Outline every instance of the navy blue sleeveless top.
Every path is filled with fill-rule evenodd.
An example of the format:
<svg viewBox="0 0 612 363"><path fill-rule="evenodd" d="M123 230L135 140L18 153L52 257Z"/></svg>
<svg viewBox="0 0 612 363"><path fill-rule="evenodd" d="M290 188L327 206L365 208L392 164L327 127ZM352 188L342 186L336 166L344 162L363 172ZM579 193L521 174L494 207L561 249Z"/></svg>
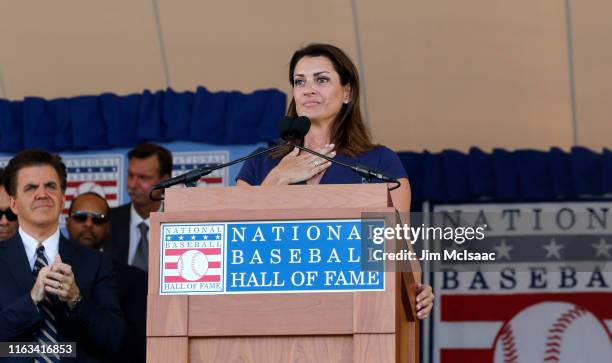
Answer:
<svg viewBox="0 0 612 363"><path fill-rule="evenodd" d="M380 171L392 177L399 178L407 178L407 174L397 154L393 151L385 146L380 145L354 158L344 154L337 154L333 159L352 165L360 165ZM279 164L281 158L273 158L266 154L245 161L236 179L241 180L253 186L260 185L271 170ZM326 170L321 179L319 184L357 184L365 182L361 176L348 168L333 163ZM373 178L372 183L379 183L379 180ZM254 152L263 151L262 147ZM298 184L305 184L304 181Z"/></svg>

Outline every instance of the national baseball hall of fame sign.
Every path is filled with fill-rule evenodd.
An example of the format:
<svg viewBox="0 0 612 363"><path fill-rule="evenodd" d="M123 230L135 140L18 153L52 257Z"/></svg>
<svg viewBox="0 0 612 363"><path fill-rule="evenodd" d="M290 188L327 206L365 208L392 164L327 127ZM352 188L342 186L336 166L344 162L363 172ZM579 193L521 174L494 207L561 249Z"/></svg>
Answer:
<svg viewBox="0 0 612 363"><path fill-rule="evenodd" d="M425 347L432 355L426 362L442 363L469 362L612 362L612 202L553 202L545 203L435 205L432 213L451 224L466 223L486 226L486 240L467 242L451 248L473 252L495 253L495 261L432 264L432 283L436 294L436 301L429 326L430 334L423 332L426 339L431 338L429 347Z"/></svg>
<svg viewBox="0 0 612 363"><path fill-rule="evenodd" d="M381 291L386 288L383 267L364 269L362 258L364 243L370 242L362 235L375 225L384 225L384 221L367 221L367 228L361 219L337 219L333 220L298 220L202 223L162 223L160 237L160 294L234 294L257 293Z"/></svg>

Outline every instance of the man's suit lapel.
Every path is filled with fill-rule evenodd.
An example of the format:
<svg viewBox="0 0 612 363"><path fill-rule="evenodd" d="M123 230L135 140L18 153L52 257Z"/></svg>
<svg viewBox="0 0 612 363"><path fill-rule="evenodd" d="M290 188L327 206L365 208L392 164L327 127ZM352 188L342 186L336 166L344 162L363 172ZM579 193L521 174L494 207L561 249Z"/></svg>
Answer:
<svg viewBox="0 0 612 363"><path fill-rule="evenodd" d="M32 288L34 280L34 276L29 264L29 261L24 248L22 240L18 232L11 239L1 242L0 243L0 257L5 265L8 269L20 288L26 291Z"/></svg>
<svg viewBox="0 0 612 363"><path fill-rule="evenodd" d="M78 271L81 267L78 250L77 249L73 242L70 241L60 234L60 237L58 251L63 263L70 265L72 269L75 276L79 276Z"/></svg>
<svg viewBox="0 0 612 363"><path fill-rule="evenodd" d="M131 202L122 208L117 215L119 217L114 222L121 226L118 230L119 237L117 242L120 243L118 246L119 261L123 263L128 264L128 263L130 236L131 210Z"/></svg>

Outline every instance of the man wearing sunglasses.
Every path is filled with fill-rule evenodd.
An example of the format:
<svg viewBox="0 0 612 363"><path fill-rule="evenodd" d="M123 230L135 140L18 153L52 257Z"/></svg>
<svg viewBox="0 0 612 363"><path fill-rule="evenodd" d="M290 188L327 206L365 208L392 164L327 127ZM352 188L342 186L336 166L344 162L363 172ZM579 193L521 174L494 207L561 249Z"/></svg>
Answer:
<svg viewBox="0 0 612 363"><path fill-rule="evenodd" d="M6 240L12 237L17 231L18 226L17 217L10 208L9 196L5 189L3 185L4 169L0 168L0 241Z"/></svg>
<svg viewBox="0 0 612 363"><path fill-rule="evenodd" d="M96 193L92 192L87 192L76 197L72 202L69 208L69 215L66 221L66 226L71 240L92 248L96 250L103 250L104 241L108 234L110 225L109 220L109 213L110 209L106 200Z"/></svg>
<svg viewBox="0 0 612 363"><path fill-rule="evenodd" d="M147 273L138 268L114 260L114 270L117 283L119 301L127 326L126 336L121 351L113 358L114 362L144 363L146 359L146 321ZM72 202L69 208L69 216L66 222L66 226L71 240L100 251L104 250L104 242L107 237L111 223L108 216L110 209L106 200L98 194L93 192L88 192L79 195Z"/></svg>
<svg viewBox="0 0 612 363"><path fill-rule="evenodd" d="M42 150L25 150L10 160L5 170L4 186L9 194L10 208L18 217L19 231L10 239L0 243L0 337L0 341L27 342L56 345L65 342L76 342L76 362L100 362L118 351L123 340L125 325L117 298L110 258L101 253L79 245L63 237L59 229L59 217L64 208L66 184L66 168L59 157ZM59 362L60 358L56 353L39 351L38 362ZM8 361L23 361L20 357Z"/></svg>

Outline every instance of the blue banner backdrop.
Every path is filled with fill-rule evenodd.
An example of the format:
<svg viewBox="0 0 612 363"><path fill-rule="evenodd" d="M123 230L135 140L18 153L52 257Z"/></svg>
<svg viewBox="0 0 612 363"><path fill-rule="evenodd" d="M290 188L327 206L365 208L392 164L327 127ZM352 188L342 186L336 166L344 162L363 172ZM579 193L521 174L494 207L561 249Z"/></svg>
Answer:
<svg viewBox="0 0 612 363"><path fill-rule="evenodd" d="M277 89L261 90L248 94L232 91L211 92L203 87L198 87L196 91L176 92L170 89L123 96L107 93L97 96L83 96L46 100L36 97L27 97L22 101L0 100L0 152L15 152L28 148L40 148L53 151L99 150L120 147L131 147L143 140L159 142L191 141L217 145L243 145L269 141L278 137L277 124L284 114L286 106L286 95Z"/></svg>
<svg viewBox="0 0 612 363"><path fill-rule="evenodd" d="M229 147L233 145L251 145L273 140L278 137L277 124L286 109L286 94L274 89L260 90L248 94L232 91L211 92L200 86L196 91L177 92L171 89L121 96L110 93L94 96L82 96L49 100L29 96L22 101L0 100L0 151L9 154L27 148L41 148L53 151L78 152L85 150L101 151L116 148L128 148L143 140L165 143L176 141L185 141ZM467 154L453 150L446 150L439 153L421 152L400 152L399 154L411 180L413 207L425 200L440 203L491 200L500 201L571 200L612 196L612 151L605 149L600 154L583 147L574 147L569 153L554 147L550 151L522 150L510 151L499 149L487 154L474 146Z"/></svg>
<svg viewBox="0 0 612 363"><path fill-rule="evenodd" d="M605 149L600 154L583 147L573 147L569 153L557 148L551 148L550 152L531 150L508 151L496 148L492 153L486 153L474 146L467 154L449 149L439 153L421 152L400 152L399 155L408 173L411 182L413 207L426 200L441 203L492 200L497 201L573 200L587 198L601 198L612 197L612 151Z"/></svg>

